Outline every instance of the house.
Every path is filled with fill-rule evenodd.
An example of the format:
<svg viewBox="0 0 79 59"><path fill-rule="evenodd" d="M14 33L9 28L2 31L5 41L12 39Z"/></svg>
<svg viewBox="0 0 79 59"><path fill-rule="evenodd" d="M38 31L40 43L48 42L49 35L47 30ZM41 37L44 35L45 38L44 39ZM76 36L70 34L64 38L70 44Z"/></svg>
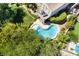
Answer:
<svg viewBox="0 0 79 59"><path fill-rule="evenodd" d="M75 9L79 9L79 3L72 3L72 5L69 11L72 11L75 7Z"/></svg>
<svg viewBox="0 0 79 59"><path fill-rule="evenodd" d="M66 8L69 4L70 3L38 3L37 6L38 6L37 11L37 15L39 16L43 23L44 23L45 20L52 16L56 14L60 11Z"/></svg>

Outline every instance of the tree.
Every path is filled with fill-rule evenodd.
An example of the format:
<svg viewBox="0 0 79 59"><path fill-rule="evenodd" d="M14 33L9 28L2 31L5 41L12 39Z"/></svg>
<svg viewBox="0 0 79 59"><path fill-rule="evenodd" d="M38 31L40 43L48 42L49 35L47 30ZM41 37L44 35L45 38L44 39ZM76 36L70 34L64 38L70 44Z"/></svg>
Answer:
<svg viewBox="0 0 79 59"><path fill-rule="evenodd" d="M54 40L53 42L52 40L52 44L56 46L53 46L60 50L65 48L67 43L70 41L70 37L67 33L67 35L63 33L65 32L62 30L61 31L58 35Z"/></svg>
<svg viewBox="0 0 79 59"><path fill-rule="evenodd" d="M78 35L74 33L76 32L73 30L72 30L68 32L69 38L70 36L70 41L72 41L76 43L78 42Z"/></svg>
<svg viewBox="0 0 79 59"><path fill-rule="evenodd" d="M23 22L23 19L24 13L22 8L20 8L21 4L0 4L0 21L2 24L6 22L10 22L8 21L16 23L17 22ZM15 20L16 20L16 21L15 22Z"/></svg>
<svg viewBox="0 0 79 59"><path fill-rule="evenodd" d="M10 23L6 23L2 28L1 30L2 30L0 33L0 49L1 47L0 51L0 55L19 55L17 56L22 55L20 56L24 55L22 56L27 55L29 56L30 55L34 56L32 55L37 55L38 53L36 52L39 52L39 48L41 43L40 40L40 38L36 36L36 33L35 35L33 30L30 30L26 27L21 26L17 26L14 24Z"/></svg>
<svg viewBox="0 0 79 59"><path fill-rule="evenodd" d="M69 21L65 23L65 28L68 29L72 27L73 27L74 23L74 21Z"/></svg>
<svg viewBox="0 0 79 59"><path fill-rule="evenodd" d="M8 20L6 19L11 20L15 14L8 5L9 4L0 4L0 20L3 21Z"/></svg>
<svg viewBox="0 0 79 59"><path fill-rule="evenodd" d="M26 4L28 8L32 9L35 13L36 12L37 6L37 4L35 3L29 3L27 4Z"/></svg>
<svg viewBox="0 0 79 59"><path fill-rule="evenodd" d="M73 21L77 18L77 14L75 13L73 14L69 14L67 17L67 21Z"/></svg>
<svg viewBox="0 0 79 59"><path fill-rule="evenodd" d="M51 41L44 41L44 42L41 47L40 51L40 55L43 56L55 56L60 55L60 53L58 49L57 50L57 45L52 45L50 42ZM52 43L54 44L54 42Z"/></svg>

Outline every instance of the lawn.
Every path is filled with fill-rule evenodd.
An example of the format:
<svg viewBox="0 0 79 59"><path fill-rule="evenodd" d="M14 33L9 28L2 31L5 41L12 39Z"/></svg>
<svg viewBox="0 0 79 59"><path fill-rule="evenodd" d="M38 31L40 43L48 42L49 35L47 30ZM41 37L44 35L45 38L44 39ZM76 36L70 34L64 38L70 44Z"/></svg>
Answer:
<svg viewBox="0 0 79 59"><path fill-rule="evenodd" d="M75 26L75 32L78 36L79 34L79 22L77 22Z"/></svg>
<svg viewBox="0 0 79 59"><path fill-rule="evenodd" d="M25 25L29 27L37 18L37 16L32 14L27 10L25 10L26 15L23 20Z"/></svg>

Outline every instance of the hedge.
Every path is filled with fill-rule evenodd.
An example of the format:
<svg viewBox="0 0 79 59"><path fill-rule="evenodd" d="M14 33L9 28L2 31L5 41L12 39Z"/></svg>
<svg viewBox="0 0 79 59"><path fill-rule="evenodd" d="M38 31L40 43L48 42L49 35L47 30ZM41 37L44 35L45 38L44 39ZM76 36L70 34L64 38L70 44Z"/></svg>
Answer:
<svg viewBox="0 0 79 59"><path fill-rule="evenodd" d="M64 12L62 13L57 17L52 17L48 19L52 22L60 22L64 20L67 16L67 14L68 13Z"/></svg>

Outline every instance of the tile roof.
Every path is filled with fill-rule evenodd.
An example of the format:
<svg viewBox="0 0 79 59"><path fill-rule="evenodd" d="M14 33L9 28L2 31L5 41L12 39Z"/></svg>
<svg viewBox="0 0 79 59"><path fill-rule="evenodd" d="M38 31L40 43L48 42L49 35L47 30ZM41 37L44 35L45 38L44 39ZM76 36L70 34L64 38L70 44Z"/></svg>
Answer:
<svg viewBox="0 0 79 59"><path fill-rule="evenodd" d="M47 3L47 5L50 11L53 10L57 9L58 8L64 4L65 3Z"/></svg>

